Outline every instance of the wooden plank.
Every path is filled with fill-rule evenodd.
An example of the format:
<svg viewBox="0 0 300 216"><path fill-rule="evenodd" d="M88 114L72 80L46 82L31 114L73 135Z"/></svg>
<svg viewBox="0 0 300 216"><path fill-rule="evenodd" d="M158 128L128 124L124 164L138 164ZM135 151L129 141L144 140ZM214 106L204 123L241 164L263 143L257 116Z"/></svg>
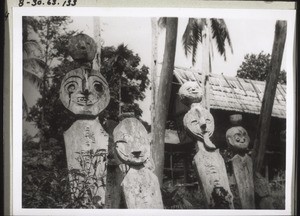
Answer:
<svg viewBox="0 0 300 216"><path fill-rule="evenodd" d="M109 89L108 85L104 77L97 71L82 67L83 68L78 68L67 73L63 79L60 90L60 99L62 103L66 108L72 112L77 115L92 116L96 116L102 111L106 108L110 100L110 96Z"/></svg>
<svg viewBox="0 0 300 216"><path fill-rule="evenodd" d="M86 173L83 177L73 172L76 175L70 176L71 190L75 191L75 196L80 195L81 192L86 193L83 182L85 182L88 178L88 183L97 185L94 189L94 198L96 195L99 199L98 202L99 206L103 206L105 202L105 198L106 166L105 167L106 154L108 150L108 134L104 130L99 121L97 117L96 119L92 120L77 120L68 130L64 132L64 137L68 169L72 171L73 170L77 170L81 173ZM98 149L102 154L95 155ZM79 180L77 181L73 181L75 176Z"/></svg>
<svg viewBox="0 0 300 216"><path fill-rule="evenodd" d="M199 179L199 183L201 187L204 192L206 199L206 203L208 208L219 209L234 209L233 202L233 196L231 192L227 175L225 164L223 159L219 152L219 150L217 149L213 151L207 151L204 146L204 145L201 141L197 141L198 151L194 158L194 163L196 172Z"/></svg>
<svg viewBox="0 0 300 216"><path fill-rule="evenodd" d="M123 191L127 208L132 209L163 209L163 204L158 179L155 174L146 168L137 169L132 167L127 174L122 182L121 186Z"/></svg>
<svg viewBox="0 0 300 216"><path fill-rule="evenodd" d="M254 191L253 176L253 166L252 159L247 155L243 156L243 157L237 154L231 159L234 173L238 189L242 207L244 209L255 209Z"/></svg>
<svg viewBox="0 0 300 216"><path fill-rule="evenodd" d="M122 190L124 195L126 206L128 208L163 208L162 197L161 198L160 185L157 176L153 173L154 167L152 159L150 155L150 144L147 132L141 122L134 118L124 118L113 131L113 135L115 146L115 151L118 157L124 164L129 166L129 170L121 183Z"/></svg>

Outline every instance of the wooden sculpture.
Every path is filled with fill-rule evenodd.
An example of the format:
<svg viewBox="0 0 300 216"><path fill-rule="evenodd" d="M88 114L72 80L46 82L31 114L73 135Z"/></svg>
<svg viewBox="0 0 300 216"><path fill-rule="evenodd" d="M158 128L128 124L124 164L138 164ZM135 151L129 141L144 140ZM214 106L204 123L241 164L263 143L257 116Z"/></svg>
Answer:
<svg viewBox="0 0 300 216"><path fill-rule="evenodd" d="M239 126L234 126L227 130L226 135L226 140L232 151L234 155L232 159L230 160L232 165L233 172L236 182L241 203L241 207L244 209L254 209L255 207L254 193L253 174L253 165L251 157L247 154L248 152L248 148L250 141L247 131L243 127Z"/></svg>
<svg viewBox="0 0 300 216"><path fill-rule="evenodd" d="M129 168L121 184L122 191L124 196L125 202L127 208L149 208L162 209L163 207L162 199L158 179L151 169L147 164L151 161L150 154L150 144L147 132L141 122L134 118L124 118L114 130L113 135L115 146L115 151L119 159L125 164L129 166Z"/></svg>
<svg viewBox="0 0 300 216"><path fill-rule="evenodd" d="M183 122L185 127L189 134L197 140L197 152L193 160L201 188L204 193L206 200L207 208L229 209L233 209L233 197L230 189L224 161L215 145L211 142L210 138L214 131L214 119L210 112L201 106L202 94L199 85L195 82L186 82L180 87L179 94L181 100L184 104L190 107L190 109L184 117Z"/></svg>
<svg viewBox="0 0 300 216"><path fill-rule="evenodd" d="M109 102L110 98L108 85L104 77L98 72L91 69L91 63L96 53L95 43L91 37L81 34L70 39L69 51L74 60L83 64L80 67L74 70L69 71L62 80L60 91L60 99L63 105L71 112L77 116L77 120L73 124L68 130L64 132L64 137L68 167L71 173L82 172L77 175L70 175L70 179L71 189L75 197L79 196L83 194L87 199L94 199L89 201L94 203L94 206L103 207L105 200L106 167L105 163L108 146L108 135L100 123L98 118L98 114L105 109ZM91 185L90 191L86 191L86 185Z"/></svg>

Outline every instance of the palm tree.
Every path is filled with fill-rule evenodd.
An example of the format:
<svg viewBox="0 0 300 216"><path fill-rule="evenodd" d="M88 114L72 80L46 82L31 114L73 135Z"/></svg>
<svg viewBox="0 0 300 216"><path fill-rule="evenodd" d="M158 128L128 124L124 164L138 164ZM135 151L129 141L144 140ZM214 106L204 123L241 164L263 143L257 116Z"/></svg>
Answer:
<svg viewBox="0 0 300 216"><path fill-rule="evenodd" d="M189 18L185 31L182 37L182 42L186 57L187 56L192 53L192 64L194 65L196 62L196 57L199 43L202 43L202 78L204 98L204 106L209 109L209 91L208 85L209 73L211 73L211 60L213 56L213 52L212 41L215 40L217 45L217 49L222 56L224 56L224 60L226 61L226 57L225 42L227 41L232 53L233 53L233 50L227 26L224 19L218 19L212 18L208 19L204 18Z"/></svg>
<svg viewBox="0 0 300 216"><path fill-rule="evenodd" d="M39 27L39 24L37 20L32 17L24 17L22 21L23 27L23 78L29 80L32 85L39 89L40 87L43 83L43 77L45 73L46 68L46 64L45 63L42 59L43 59L43 54L41 46L35 41L33 40L29 40L30 29L32 29L32 31L37 32ZM23 112L24 116L28 115L28 107L27 102L23 93Z"/></svg>
<svg viewBox="0 0 300 216"><path fill-rule="evenodd" d="M39 89L43 82L43 75L45 72L46 66L45 62L41 60L41 56L42 52L40 46L34 41L28 41L23 44L23 78L29 80L32 85ZM25 115L29 114L28 113L28 107L27 102L23 93L23 110Z"/></svg>

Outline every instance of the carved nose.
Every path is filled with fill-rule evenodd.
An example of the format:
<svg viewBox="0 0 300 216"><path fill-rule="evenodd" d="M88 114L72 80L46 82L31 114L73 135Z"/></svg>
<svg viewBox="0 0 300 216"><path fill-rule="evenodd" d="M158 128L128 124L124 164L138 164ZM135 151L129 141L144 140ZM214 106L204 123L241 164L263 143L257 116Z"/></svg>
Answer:
<svg viewBox="0 0 300 216"><path fill-rule="evenodd" d="M141 151L133 151L132 154L135 155L133 156L137 158L140 157L141 153Z"/></svg>
<svg viewBox="0 0 300 216"><path fill-rule="evenodd" d="M203 130L206 130L206 126L207 128L206 124L202 124L201 126L200 124L200 128Z"/></svg>
<svg viewBox="0 0 300 216"><path fill-rule="evenodd" d="M89 91L90 90L86 89L83 91L83 95L88 96L89 95Z"/></svg>
<svg viewBox="0 0 300 216"><path fill-rule="evenodd" d="M84 42L80 42L79 45L79 49L84 50L86 49L86 44Z"/></svg>

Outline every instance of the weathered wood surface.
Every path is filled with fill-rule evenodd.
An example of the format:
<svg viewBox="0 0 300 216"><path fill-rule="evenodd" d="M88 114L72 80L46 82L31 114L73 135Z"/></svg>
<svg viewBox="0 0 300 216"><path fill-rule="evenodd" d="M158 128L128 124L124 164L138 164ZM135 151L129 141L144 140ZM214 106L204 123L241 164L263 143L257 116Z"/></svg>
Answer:
<svg viewBox="0 0 300 216"><path fill-rule="evenodd" d="M122 120L114 130L113 134L115 146L116 153L120 160L124 163L130 165L140 165L144 163L150 156L150 144L148 138L148 134L145 128L140 121L134 118L126 118Z"/></svg>
<svg viewBox="0 0 300 216"><path fill-rule="evenodd" d="M254 189L253 178L253 166L252 159L248 155L242 156L241 156L237 154L233 157L231 161L232 161L233 170L236 181L240 199L241 200L241 204L243 209L255 209Z"/></svg>
<svg viewBox="0 0 300 216"><path fill-rule="evenodd" d="M210 142L209 137L213 135L214 129L214 121L213 117L209 111L201 106L201 105L197 103L193 103L190 110L186 113L183 119L183 123L186 129L190 134L192 136L198 140L204 140L204 144L207 148L212 149L216 149L216 146L212 143Z"/></svg>
<svg viewBox="0 0 300 216"><path fill-rule="evenodd" d="M69 40L68 49L70 55L74 60L82 62L92 62L95 57L97 50L97 45L94 40L94 39L89 36L85 34L79 34L73 37Z"/></svg>
<svg viewBox="0 0 300 216"><path fill-rule="evenodd" d="M105 162L106 155L108 148L108 134L105 132L98 119L97 118L93 120L77 120L68 130L64 132L64 137L67 160L69 170L77 170L88 173L88 175L95 177L93 181L100 187L95 189L96 195L102 199L98 202L102 205L104 204L105 194L105 189L103 186L103 182L105 183L105 178L106 173ZM79 178L79 184L72 185L73 189L78 188L75 190L83 190L83 186L82 183L83 179ZM69 181L74 183L74 182L71 176ZM95 156L91 158L91 152ZM99 154L95 155L98 150Z"/></svg>
<svg viewBox="0 0 300 216"><path fill-rule="evenodd" d="M273 46L271 59L270 70L267 79L259 118L256 135L254 142L254 149L253 153L254 167L255 172L260 172L261 168L262 168L264 159L265 151L269 134L270 127L271 121L271 117L275 96L277 87L278 77L279 77L282 60L286 38L287 30L287 21L277 20L275 27L275 33Z"/></svg>
<svg viewBox="0 0 300 216"><path fill-rule="evenodd" d="M60 99L65 107L75 114L81 115L96 116L102 111L106 108L110 100L110 95L108 85L105 79L99 72L89 69L82 67L71 71L67 73L62 81L60 92Z"/></svg>
<svg viewBox="0 0 300 216"><path fill-rule="evenodd" d="M163 208L159 182L157 176L153 174L152 170L153 168L152 161L150 157L150 144L147 132L141 122L134 118L124 118L114 130L113 135L116 153L118 157L124 164L129 166L129 171L125 170L126 174L121 184L122 189L124 196L127 209L128 208Z"/></svg>
<svg viewBox="0 0 300 216"><path fill-rule="evenodd" d="M204 145L201 141L197 141L198 151L194 158L194 163L196 172L199 179L199 183L201 187L204 192L206 199L206 203L208 208L221 209L234 209L233 202L233 196L230 190L229 182L224 161L220 154L218 149L211 151L207 151L204 146Z"/></svg>
<svg viewBox="0 0 300 216"><path fill-rule="evenodd" d="M122 189L124 195L127 208L132 209L163 209L163 204L161 196L160 188L157 176L153 172L146 168L138 168L136 169L132 167L124 178L121 185Z"/></svg>
<svg viewBox="0 0 300 216"><path fill-rule="evenodd" d="M226 131L226 140L228 145L230 145L235 152L243 151L247 150L248 147L250 142L250 138L247 132L243 127L239 126L234 126L236 127L232 127Z"/></svg>
<svg viewBox="0 0 300 216"><path fill-rule="evenodd" d="M196 81L187 81L189 82L185 82L180 88L178 93L180 98L180 101L184 104L188 106L189 106L193 103L200 103L202 100L203 93L200 87Z"/></svg>
<svg viewBox="0 0 300 216"><path fill-rule="evenodd" d="M256 197L258 200L258 208L263 209L274 209L272 196L271 198L270 193L270 189L268 181L260 174L260 173L256 172L254 174L254 189L256 196Z"/></svg>
<svg viewBox="0 0 300 216"><path fill-rule="evenodd" d="M155 118L153 134L153 141L152 154L155 164L155 171L154 171L158 178L161 186L163 179L164 161L165 129L168 112L171 90L173 75L175 56L176 50L177 34L178 18L168 17L166 20L166 40L164 50L163 61L159 83L156 102L155 107Z"/></svg>

